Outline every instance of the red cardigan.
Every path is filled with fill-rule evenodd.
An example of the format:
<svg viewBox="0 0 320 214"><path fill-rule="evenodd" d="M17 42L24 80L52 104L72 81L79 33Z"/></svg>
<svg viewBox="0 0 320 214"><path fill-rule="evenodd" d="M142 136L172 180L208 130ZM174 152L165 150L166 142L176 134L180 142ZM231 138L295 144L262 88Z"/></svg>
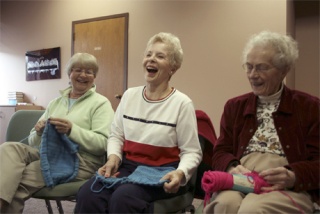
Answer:
<svg viewBox="0 0 320 214"><path fill-rule="evenodd" d="M299 91L291 90L285 86L281 96L280 104L277 111L273 113L274 123L283 149L289 164L285 167L294 171L296 176L296 180L293 191L308 191L316 202L319 202L319 129L320 131L319 123L320 99ZM256 115L257 101L257 97L253 93L249 93L229 100L225 106L220 125L220 134L213 152L213 169L220 171L225 171L230 163L236 161L240 164L240 159L255 131L258 127Z"/></svg>

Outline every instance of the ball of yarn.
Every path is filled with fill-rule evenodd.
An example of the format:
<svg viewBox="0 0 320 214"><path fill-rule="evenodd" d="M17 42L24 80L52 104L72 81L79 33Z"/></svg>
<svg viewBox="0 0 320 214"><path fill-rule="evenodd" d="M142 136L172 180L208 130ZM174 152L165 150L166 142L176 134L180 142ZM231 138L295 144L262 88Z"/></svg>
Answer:
<svg viewBox="0 0 320 214"><path fill-rule="evenodd" d="M209 201L212 194L213 193L218 191L223 190L231 189L233 185L233 178L232 174L224 172L216 171L206 171L208 172L204 172L201 183L202 187L202 188L205 192L204 203L204 207L205 207L207 202Z"/></svg>
<svg viewBox="0 0 320 214"><path fill-rule="evenodd" d="M206 192L212 193L215 192L222 190L227 190L232 188L233 186L233 178L232 174L224 172L216 171L208 171L206 172L205 172L202 178L202 189Z"/></svg>
<svg viewBox="0 0 320 214"><path fill-rule="evenodd" d="M203 174L201 185L202 183L202 188L205 192L204 205L205 206L207 201L209 201L212 193L223 190L228 190L232 189L246 193L253 192L257 194L261 193L261 187L265 187L270 186L257 172L252 172L241 175L235 179L233 178L240 175L233 175L229 173L225 172L217 171L208 171Z"/></svg>

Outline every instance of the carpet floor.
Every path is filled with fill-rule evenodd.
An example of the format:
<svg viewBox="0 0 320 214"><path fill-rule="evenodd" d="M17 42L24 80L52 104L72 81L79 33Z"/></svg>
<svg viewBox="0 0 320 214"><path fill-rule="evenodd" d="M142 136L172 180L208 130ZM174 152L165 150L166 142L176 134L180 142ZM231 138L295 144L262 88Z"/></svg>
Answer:
<svg viewBox="0 0 320 214"><path fill-rule="evenodd" d="M46 205L44 200L31 198L32 199L27 200L25 204L25 208L24 209L23 214L44 214L48 213ZM65 214L72 214L75 204L74 202L64 201L63 200L62 205L63 209ZM54 214L57 213L59 213L55 201L51 201L51 203L52 209Z"/></svg>
<svg viewBox="0 0 320 214"><path fill-rule="evenodd" d="M44 214L48 213L45 202L44 200L36 199L32 198L28 200L27 200L25 204L25 208L24 209L23 214ZM72 214L75 204L74 202L63 201L62 204L63 209L65 214ZM202 200L196 199L195 199L193 203L193 204L195 207L195 208L199 208L201 206ZM55 202L51 200L51 204L53 211L54 214L59 213ZM197 212L197 213L201 213L198 209Z"/></svg>

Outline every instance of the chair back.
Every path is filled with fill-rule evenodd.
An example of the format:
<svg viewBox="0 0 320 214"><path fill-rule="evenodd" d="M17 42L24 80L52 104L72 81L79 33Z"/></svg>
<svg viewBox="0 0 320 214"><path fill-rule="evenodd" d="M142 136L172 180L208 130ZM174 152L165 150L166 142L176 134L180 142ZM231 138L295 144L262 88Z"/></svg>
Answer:
<svg viewBox="0 0 320 214"><path fill-rule="evenodd" d="M217 139L214 127L209 116L203 111L201 110L196 110L196 114L199 139L203 154L203 158L199 166L198 166L195 192L194 197L195 198L200 199L204 199L205 194L202 188L201 187L201 180L204 172L210 170L212 170L212 163L213 149Z"/></svg>
<svg viewBox="0 0 320 214"><path fill-rule="evenodd" d="M44 112L46 110L17 110L13 115L10 120L7 128L6 137L6 142L9 141L22 142L20 143L28 144L28 137L32 128L34 127L38 120Z"/></svg>

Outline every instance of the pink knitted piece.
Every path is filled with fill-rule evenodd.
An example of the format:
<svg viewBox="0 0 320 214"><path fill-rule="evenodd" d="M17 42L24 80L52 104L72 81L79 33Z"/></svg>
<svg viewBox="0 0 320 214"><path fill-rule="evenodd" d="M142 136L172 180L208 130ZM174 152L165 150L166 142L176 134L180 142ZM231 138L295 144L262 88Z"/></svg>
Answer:
<svg viewBox="0 0 320 214"><path fill-rule="evenodd" d="M223 190L228 190L232 189L234 185L233 176L232 174L226 172L216 171L209 171L205 172L202 178L202 188L205 192L204 205L204 207L209 200L210 200L212 193ZM270 186L264 179L259 176L257 172L250 172L252 173L248 173L244 174L247 176L249 182L254 182L254 188L253 192L257 194L261 194L261 187L265 187Z"/></svg>

